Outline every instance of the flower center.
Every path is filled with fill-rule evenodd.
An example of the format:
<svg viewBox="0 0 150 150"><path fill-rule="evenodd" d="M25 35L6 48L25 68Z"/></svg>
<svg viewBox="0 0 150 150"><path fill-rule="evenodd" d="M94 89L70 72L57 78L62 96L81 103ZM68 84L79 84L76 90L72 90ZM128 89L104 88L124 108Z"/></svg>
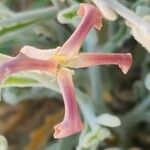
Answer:
<svg viewBox="0 0 150 150"><path fill-rule="evenodd" d="M69 66L70 59L68 59L65 55L56 54L54 55L53 56L53 57L58 63L57 69L56 72L55 76L56 74L56 78L58 74L61 69L67 69L70 73L72 76L74 73L74 71L68 68Z"/></svg>
<svg viewBox="0 0 150 150"><path fill-rule="evenodd" d="M68 60L66 56L57 54L55 55L54 56L54 60L55 58L57 62L58 61L59 68L61 66L66 66L66 65L68 62Z"/></svg>

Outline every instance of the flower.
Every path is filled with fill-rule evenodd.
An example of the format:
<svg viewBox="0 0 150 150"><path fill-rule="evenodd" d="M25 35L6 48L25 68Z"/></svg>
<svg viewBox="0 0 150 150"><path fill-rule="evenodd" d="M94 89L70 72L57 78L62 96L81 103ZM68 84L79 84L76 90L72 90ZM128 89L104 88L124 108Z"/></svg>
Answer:
<svg viewBox="0 0 150 150"><path fill-rule="evenodd" d="M76 68L81 68L98 65L106 65L111 64L118 65L124 73L127 73L131 65L132 59L131 54L127 53L128 54L108 53L109 54L101 53L79 53L79 50L82 44L82 43L89 31L93 26L100 30L102 23L102 16L98 9L95 6L86 4L81 4L78 13L80 16L84 16L80 24L68 40L60 47L55 48L57 49L53 49L41 50L30 46L26 46L21 49L20 54L6 62L0 65L0 79L2 80L9 75L22 71L30 70L34 71L43 71L57 78L59 86L63 96L65 108L65 113L63 121L55 126L54 127L55 131L54 136L56 138L60 138L68 136L76 133L81 131L84 127L79 113L75 95L75 91L72 78L73 72L71 69Z"/></svg>

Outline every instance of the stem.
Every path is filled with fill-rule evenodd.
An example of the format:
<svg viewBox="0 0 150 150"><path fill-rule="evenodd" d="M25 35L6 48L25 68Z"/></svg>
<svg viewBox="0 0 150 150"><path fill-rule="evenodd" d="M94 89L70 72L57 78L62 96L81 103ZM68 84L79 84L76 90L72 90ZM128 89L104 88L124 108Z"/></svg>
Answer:
<svg viewBox="0 0 150 150"><path fill-rule="evenodd" d="M93 101L100 112L104 112L106 111L106 107L103 100L101 98L102 92L103 86L102 88L101 73L99 67L95 67L93 68L88 68L89 77L91 86L92 95ZM88 35L85 40L84 49L86 49L87 52L91 52L93 51L92 49L96 50L98 46L98 38L95 30L92 30ZM94 36L94 40L93 38Z"/></svg>
<svg viewBox="0 0 150 150"><path fill-rule="evenodd" d="M93 106L92 105L90 102L90 101L89 97L79 90L76 90L77 99L81 110L83 115L84 115L85 120L86 120L91 128L92 130L96 125L96 118Z"/></svg>
<svg viewBox="0 0 150 150"><path fill-rule="evenodd" d="M148 119L150 114L148 113L147 112L145 116L145 114L146 108L150 106L150 95L145 99L133 109L130 112L123 116L120 116L120 117L122 124L120 127L116 128L116 130L115 130L119 136L120 138L120 144L126 148L126 150L128 146L131 141L130 142L130 138L126 138L130 136L128 135L136 124L141 121L143 120L147 120L150 121L150 119Z"/></svg>
<svg viewBox="0 0 150 150"><path fill-rule="evenodd" d="M146 108L150 106L150 95L146 98L131 111L125 115L123 119L125 123L126 122L130 122L130 129L131 127L132 126L133 126L143 118L143 114L146 110Z"/></svg>
<svg viewBox="0 0 150 150"><path fill-rule="evenodd" d="M49 19L54 17L55 15L56 17L57 12L56 14L56 9L53 7L48 7L46 8L40 9L24 12L22 12L18 14L16 14L9 18L4 19L0 21L0 26L2 27L8 25L10 26L12 24L17 24L21 22L25 22L33 20L39 20L37 19L41 20L46 19L50 18Z"/></svg>

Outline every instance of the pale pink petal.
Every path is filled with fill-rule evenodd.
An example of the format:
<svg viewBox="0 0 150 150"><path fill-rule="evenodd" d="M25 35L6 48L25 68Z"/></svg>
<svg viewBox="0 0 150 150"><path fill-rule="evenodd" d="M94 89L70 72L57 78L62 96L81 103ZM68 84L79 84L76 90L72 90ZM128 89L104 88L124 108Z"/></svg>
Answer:
<svg viewBox="0 0 150 150"><path fill-rule="evenodd" d="M13 58L12 58L9 60L5 62L0 65L0 81L2 80L9 75L22 71L30 70L34 70L47 71L47 72L52 73L56 72L56 68L58 64L55 60L48 58L50 59L44 60L43 60L31 58L21 53L20 54Z"/></svg>
<svg viewBox="0 0 150 150"><path fill-rule="evenodd" d="M93 26L97 28L98 29L100 29L102 25L102 16L100 12L95 6L87 4L81 4L78 13L81 16L83 16L83 18L80 24L71 36L64 44L58 53L66 55L70 58L77 54L83 42L89 31Z"/></svg>
<svg viewBox="0 0 150 150"><path fill-rule="evenodd" d="M70 61L70 62L69 66L73 68L81 68L93 66L100 65L118 65L120 67L124 74L126 74L130 68L131 67L132 59L132 55L129 53L125 54L119 53L82 53L78 55L76 59Z"/></svg>
<svg viewBox="0 0 150 150"><path fill-rule="evenodd" d="M54 55L58 52L59 48L60 47L58 47L54 49L39 49L35 47L30 46L26 45L28 46L24 46L20 51L21 53L31 58L43 60L51 58L49 57Z"/></svg>
<svg viewBox="0 0 150 150"><path fill-rule="evenodd" d="M83 124L81 120L77 105L75 96L75 92L73 83L71 74L70 74L69 70L65 69L61 69L58 74L58 80L59 86L61 90L63 96L65 108L65 113L63 121L55 126L54 127L55 131L54 136L56 138L61 138L69 136L81 131L83 128Z"/></svg>

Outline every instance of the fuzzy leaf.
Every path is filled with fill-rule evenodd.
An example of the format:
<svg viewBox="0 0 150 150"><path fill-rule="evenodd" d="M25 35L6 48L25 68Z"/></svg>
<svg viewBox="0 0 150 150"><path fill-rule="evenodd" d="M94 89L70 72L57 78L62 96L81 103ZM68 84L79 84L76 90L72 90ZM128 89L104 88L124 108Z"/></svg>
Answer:
<svg viewBox="0 0 150 150"><path fill-rule="evenodd" d="M7 150L8 144L6 138L4 136L0 135L0 150Z"/></svg>
<svg viewBox="0 0 150 150"><path fill-rule="evenodd" d="M14 105L20 102L27 100L39 100L43 98L44 97L50 98L54 97L58 97L58 94L55 92L49 89L42 87L34 87L22 88L14 87L10 87L8 88L4 88L2 91L2 97L3 99L6 103Z"/></svg>
<svg viewBox="0 0 150 150"><path fill-rule="evenodd" d="M0 20L0 35L5 35L3 34L9 33L28 26L34 24L38 22L41 22L42 20L51 19L55 17L56 13L56 9L51 7L47 7L49 8L45 8L31 11L26 12L22 12L12 16L8 18L6 18L2 20Z"/></svg>
<svg viewBox="0 0 150 150"><path fill-rule="evenodd" d="M84 148L88 148L91 147L96 144L100 141L102 141L106 138L110 136L110 133L108 129L96 126L98 127L94 129L92 131L86 135L83 141Z"/></svg>
<svg viewBox="0 0 150 150"><path fill-rule="evenodd" d="M99 115L101 116L97 117L97 123L101 125L111 127L115 127L120 126L121 123L119 118L115 116L107 114L102 114L104 115Z"/></svg>
<svg viewBox="0 0 150 150"><path fill-rule="evenodd" d="M58 13L57 18L60 23L65 24L69 23L74 24L77 16L77 10L79 6L80 5L75 5L77 4L73 5L69 8L67 8L63 10Z"/></svg>

